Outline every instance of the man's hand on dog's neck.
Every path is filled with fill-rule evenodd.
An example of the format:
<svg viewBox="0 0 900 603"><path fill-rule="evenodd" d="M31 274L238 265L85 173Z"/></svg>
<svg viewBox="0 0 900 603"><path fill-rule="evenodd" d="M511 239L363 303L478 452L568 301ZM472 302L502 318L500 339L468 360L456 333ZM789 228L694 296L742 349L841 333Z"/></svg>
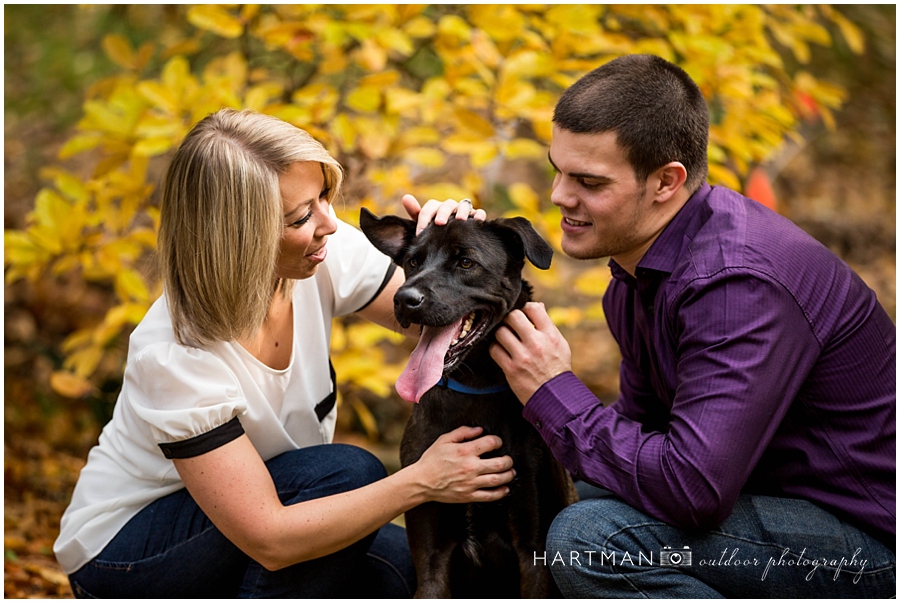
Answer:
<svg viewBox="0 0 900 603"><path fill-rule="evenodd" d="M571 361L571 352L568 344L547 313L543 303L528 302L521 310L515 310L506 317L504 324L496 331L496 343L491 346L490 354L504 372L511 388L523 406L543 384L558 375L572 370Z"/></svg>

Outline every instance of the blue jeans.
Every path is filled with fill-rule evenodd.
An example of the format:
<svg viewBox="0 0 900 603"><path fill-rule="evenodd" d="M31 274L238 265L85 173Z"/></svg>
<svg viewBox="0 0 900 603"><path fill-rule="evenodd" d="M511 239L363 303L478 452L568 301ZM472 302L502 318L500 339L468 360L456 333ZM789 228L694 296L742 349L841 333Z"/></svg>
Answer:
<svg viewBox="0 0 900 603"><path fill-rule="evenodd" d="M415 573L404 530L391 524L336 553L272 572L256 563L224 537L199 508L186 490L182 489L147 506L128 523L95 559L70 576L73 591L77 598L234 598L372 598L376 597L409 598L415 591ZM289 505L359 488L387 476L384 467L374 456L359 447L330 443L288 452L266 462L283 504Z"/></svg>
<svg viewBox="0 0 900 603"><path fill-rule="evenodd" d="M564 595L571 598L847 598L895 597L895 554L875 539L808 502L800 500L744 495L739 498L731 516L719 527L706 531L692 531L673 527L640 512L606 491L600 491L596 498L581 501L561 511L549 530L546 562Z"/></svg>

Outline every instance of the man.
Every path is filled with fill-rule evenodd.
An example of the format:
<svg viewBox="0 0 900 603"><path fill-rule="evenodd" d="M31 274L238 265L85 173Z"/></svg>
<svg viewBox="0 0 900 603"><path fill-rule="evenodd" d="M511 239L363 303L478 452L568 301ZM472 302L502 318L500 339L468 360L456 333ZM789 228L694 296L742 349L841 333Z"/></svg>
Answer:
<svg viewBox="0 0 900 603"><path fill-rule="evenodd" d="M549 158L556 171L551 200L562 211L563 251L580 260L607 257L614 277L603 300L607 321L621 351L620 396L607 408L571 373L570 349L539 303L510 314L491 351L524 406L524 413L575 477L605 489L598 496L568 507L553 523L546 558L562 591L569 597L730 597L891 596L895 594L895 327L871 291L847 265L789 221L730 190L706 185L709 112L698 87L682 69L655 56L633 55L613 60L582 78L563 95L556 108Z"/></svg>

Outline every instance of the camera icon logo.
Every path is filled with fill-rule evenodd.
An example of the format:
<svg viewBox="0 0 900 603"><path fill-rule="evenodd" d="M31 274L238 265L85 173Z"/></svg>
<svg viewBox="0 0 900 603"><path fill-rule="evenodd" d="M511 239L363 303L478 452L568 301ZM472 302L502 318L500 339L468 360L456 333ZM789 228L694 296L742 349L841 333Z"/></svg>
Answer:
<svg viewBox="0 0 900 603"><path fill-rule="evenodd" d="M691 566L692 562L692 553L689 547L685 546L682 550L674 550L670 547L663 547L663 549L660 553L660 566L667 567Z"/></svg>

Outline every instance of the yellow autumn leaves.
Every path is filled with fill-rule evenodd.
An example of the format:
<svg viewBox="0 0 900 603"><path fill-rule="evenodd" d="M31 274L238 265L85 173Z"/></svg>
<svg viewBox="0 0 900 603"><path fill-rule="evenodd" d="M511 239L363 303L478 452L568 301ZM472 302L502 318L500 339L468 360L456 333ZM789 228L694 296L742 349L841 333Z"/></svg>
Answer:
<svg viewBox="0 0 900 603"><path fill-rule="evenodd" d="M312 133L347 167L347 190L335 207L342 218L355 223L359 207L396 212L400 195L410 192L422 199L473 198L492 215L524 215L559 249L559 217L548 201L550 178L545 166L553 107L561 91L589 70L622 53L656 53L683 66L698 82L714 110L709 153L711 179L738 189L749 168L767 158L810 112L829 124L845 93L802 69L788 72L783 57L786 51L802 66L809 60L812 45L832 46L834 32L857 54L864 49L860 31L830 5L473 5L202 5L169 7L154 40L137 45L117 33L102 38L102 50L121 71L85 90L82 119L60 152L60 164L45 169L46 186L37 196L25 230L5 232L6 282L68 275L113 288L115 301L99 323L74 333L61 345L65 360L54 377L53 388L67 396L89 395L95 384L121 370L121 347L120 335L136 323L161 291L145 260L155 247L156 201L153 194L168 156L195 122L221 107L250 108L277 116ZM371 352L387 335L357 324L337 330L333 361L355 408L354 387L386 395L397 367L384 370L384 357ZM602 270L557 269L528 276L547 292L571 292L583 298L550 310L563 325L602 318L599 300L609 275ZM85 175L63 167L75 156L93 168Z"/></svg>

